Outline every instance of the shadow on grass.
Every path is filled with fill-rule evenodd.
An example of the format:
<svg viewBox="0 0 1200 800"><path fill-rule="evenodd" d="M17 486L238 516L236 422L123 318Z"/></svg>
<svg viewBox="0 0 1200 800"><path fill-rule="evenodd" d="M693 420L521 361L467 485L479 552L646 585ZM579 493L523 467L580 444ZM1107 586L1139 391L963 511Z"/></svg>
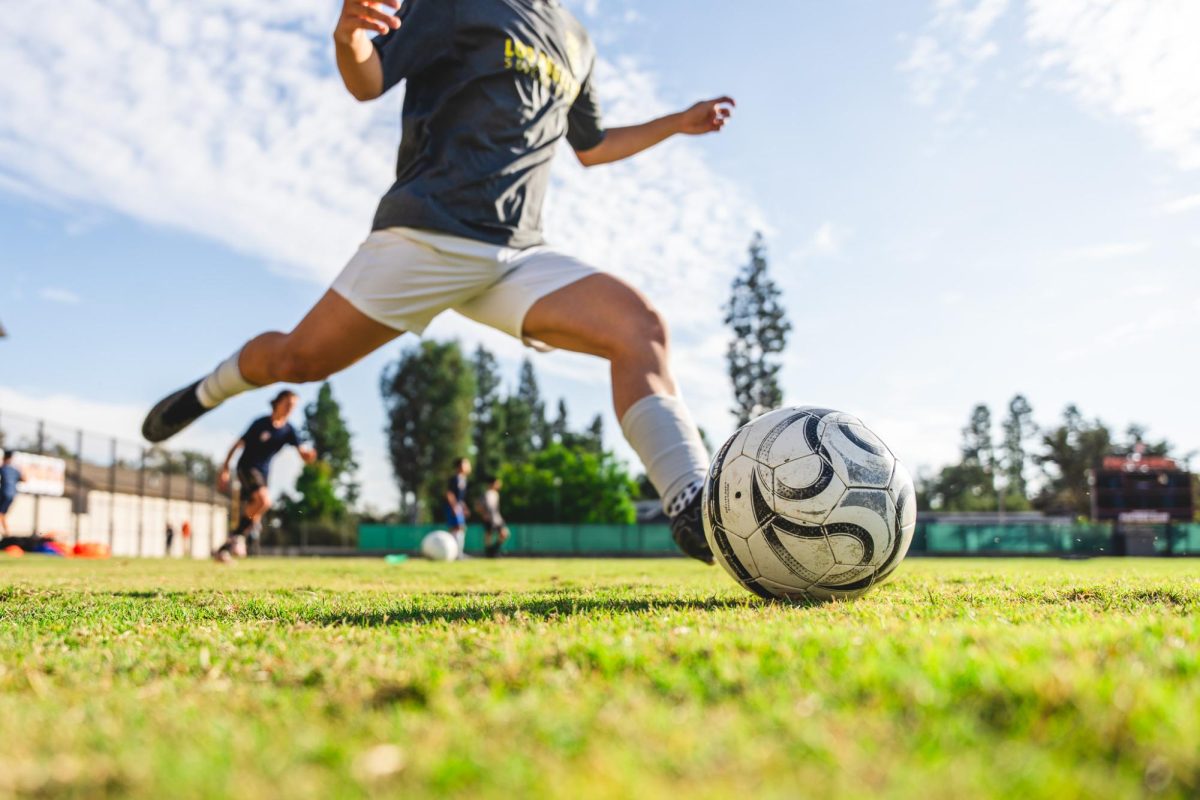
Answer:
<svg viewBox="0 0 1200 800"><path fill-rule="evenodd" d="M375 627L392 625L489 621L504 618L541 620L574 616L619 615L683 611L713 611L738 608L757 603L754 599L709 598L691 599L675 599L585 598L554 596L528 596L512 599L496 599L497 595L474 595L456 598L459 602L451 606L437 604L437 598L454 595L437 595L419 598L414 602L371 611L333 610L298 616L304 621L319 625L365 627Z"/></svg>

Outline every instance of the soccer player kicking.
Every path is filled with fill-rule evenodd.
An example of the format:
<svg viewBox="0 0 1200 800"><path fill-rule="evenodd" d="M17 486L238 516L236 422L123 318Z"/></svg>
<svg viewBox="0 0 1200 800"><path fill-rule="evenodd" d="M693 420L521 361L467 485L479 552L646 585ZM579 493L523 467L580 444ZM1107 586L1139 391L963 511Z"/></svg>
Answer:
<svg viewBox="0 0 1200 800"><path fill-rule="evenodd" d="M306 464L316 460L316 451L301 443L297 431L288 421L298 402L297 394L289 390L282 390L271 402L271 414L255 420L229 451L218 478L218 484L223 491L230 485L230 464L238 450L242 451L236 471L241 488L241 513L239 523L226 542L214 553L214 557L223 561L235 556L243 558L246 554L245 536L260 526L262 517L272 504L268 489L268 480L271 461L285 445L295 446Z"/></svg>
<svg viewBox="0 0 1200 800"><path fill-rule="evenodd" d="M663 499L676 543L690 556L713 563L700 524L699 491L709 460L697 429L680 396L670 368L667 324L649 300L629 284L544 244L541 231L542 207L558 142L565 138L584 167L592 167L629 158L677 134L698 135L721 131L734 105L727 97L697 103L686 110L639 125L604 129L595 87L596 51L582 24L556 0L346 0L334 33L337 66L348 91L361 102L375 99L402 81L407 81L395 182L381 200L371 233L324 296L290 333L270 332L253 339L206 377L161 400L148 415L142 431L151 442L163 441L233 395L278 382L320 382L407 331L417 334L447 308L543 349L560 348L601 357L610 363L614 406L623 431Z"/></svg>

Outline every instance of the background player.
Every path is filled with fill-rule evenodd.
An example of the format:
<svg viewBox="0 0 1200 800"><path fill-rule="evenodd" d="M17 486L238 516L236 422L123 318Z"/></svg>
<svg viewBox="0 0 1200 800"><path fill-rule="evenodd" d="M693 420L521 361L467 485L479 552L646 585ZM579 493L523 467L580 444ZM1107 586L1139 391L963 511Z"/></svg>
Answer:
<svg viewBox="0 0 1200 800"><path fill-rule="evenodd" d="M485 556L491 558L498 557L505 542L509 539L510 533L501 513L500 502L500 490L502 486L501 478L495 477L490 480L482 499L482 515L485 526L484 538Z"/></svg>
<svg viewBox="0 0 1200 800"><path fill-rule="evenodd" d="M230 450L218 478L218 484L223 491L230 485L230 464L238 450L242 451L236 470L241 489L241 514L238 524L226 542L214 555L221 561L231 556L244 557L246 553L245 538L252 528L260 525L262 517L271 505L268 482L271 461L285 445L295 446L306 464L316 460L316 451L301 443L297 431L288 421L299 400L294 391L283 390L272 400L272 414L256 419Z"/></svg>
<svg viewBox="0 0 1200 800"><path fill-rule="evenodd" d="M448 529L458 542L459 559L465 558L465 533L466 521L469 513L466 501L468 482L468 478L472 470L472 466L470 460L464 457L458 459L455 463L455 472L450 478L447 485L445 514Z"/></svg>
<svg viewBox="0 0 1200 800"><path fill-rule="evenodd" d="M13 465L14 452L6 451L0 464L0 530L6 538L11 534L6 516L17 496L17 487L23 478L18 468Z"/></svg>
<svg viewBox="0 0 1200 800"><path fill-rule="evenodd" d="M597 356L610 363L614 409L625 434L663 500L677 544L691 556L713 563L700 524L699 492L709 458L670 370L667 325L649 300L626 282L544 245L541 230L543 200L550 181L550 162L564 138L585 167L627 159L677 134L697 135L721 131L732 111L732 98L716 98L643 124L605 129L593 78L597 51L582 24L560 3L541 0L378 0L346 0L334 33L336 63L347 90L360 101L375 99L400 82L407 80L395 182L380 202L370 236L317 304L291 333L267 332L250 341L206 377L166 397L150 411L142 432L153 443L165 440L231 396L273 383L319 381L349 366L406 331L420 334L438 314L449 309L539 347L556 347Z"/></svg>

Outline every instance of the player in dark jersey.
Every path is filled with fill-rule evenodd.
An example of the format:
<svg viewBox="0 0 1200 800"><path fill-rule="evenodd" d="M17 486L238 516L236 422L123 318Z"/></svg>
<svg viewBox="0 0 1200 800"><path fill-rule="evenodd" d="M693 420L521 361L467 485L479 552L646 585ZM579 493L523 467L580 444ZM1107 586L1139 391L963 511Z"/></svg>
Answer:
<svg viewBox="0 0 1200 800"><path fill-rule="evenodd" d="M242 451L235 472L241 487L241 512L239 521L229 538L213 555L219 560L227 560L233 556L244 557L246 553L245 537L260 525L262 517L271 506L268 484L271 461L285 445L296 447L305 463L312 463L316 458L316 453L312 448L302 444L296 430L288 421L298 402L297 394L289 390L283 390L271 401L272 414L256 419L230 450L219 475L218 482L223 491L230 484L230 465L238 449Z"/></svg>
<svg viewBox="0 0 1200 800"><path fill-rule="evenodd" d="M23 479L22 472L13 464L14 456L14 451L5 451L2 462L0 462L0 531L5 536L11 535L6 515L16 499L18 485Z"/></svg>
<svg viewBox="0 0 1200 800"><path fill-rule="evenodd" d="M540 229L551 160L564 139L586 168L630 158L673 136L720 132L732 111L732 98L715 98L640 125L607 128L602 124L595 78L597 52L583 25L557 0L345 0L334 34L337 65L348 92L365 102L406 81L396 181L380 201L371 234L325 295L291 333L267 332L247 343L209 375L159 401L146 418L142 432L149 441L162 442L233 395L278 382L317 382L347 367L405 332L420 334L437 315L449 309L543 349L555 347L597 356L610 362L614 408L626 438L642 460L670 518L674 538L686 554L713 563L701 528L699 494L709 458L670 369L667 324L649 300L630 284L545 245Z"/></svg>
<svg viewBox="0 0 1200 800"><path fill-rule="evenodd" d="M465 537L466 521L469 513L466 501L468 484L468 478L472 470L470 459L460 458L455 461L455 471L448 481L446 492L445 516L448 530L455 538L458 543L459 559L465 558Z"/></svg>

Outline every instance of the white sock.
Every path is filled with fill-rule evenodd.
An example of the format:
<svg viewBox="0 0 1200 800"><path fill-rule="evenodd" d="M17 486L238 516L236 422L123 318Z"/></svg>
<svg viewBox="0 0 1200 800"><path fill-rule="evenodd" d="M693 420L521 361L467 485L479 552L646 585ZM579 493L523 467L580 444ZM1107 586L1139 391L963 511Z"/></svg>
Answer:
<svg viewBox="0 0 1200 800"><path fill-rule="evenodd" d="M641 459L649 479L661 496L664 510L673 517L682 511L702 486L709 464L709 456L700 437L699 431L683 402L679 398L665 395L651 395L640 400L627 411L621 421L622 430L627 440Z"/></svg>
<svg viewBox="0 0 1200 800"><path fill-rule="evenodd" d="M253 389L259 388L245 380L238 365L240 350L232 356L224 361L207 377L197 387L196 394L202 406L211 410L229 398Z"/></svg>

